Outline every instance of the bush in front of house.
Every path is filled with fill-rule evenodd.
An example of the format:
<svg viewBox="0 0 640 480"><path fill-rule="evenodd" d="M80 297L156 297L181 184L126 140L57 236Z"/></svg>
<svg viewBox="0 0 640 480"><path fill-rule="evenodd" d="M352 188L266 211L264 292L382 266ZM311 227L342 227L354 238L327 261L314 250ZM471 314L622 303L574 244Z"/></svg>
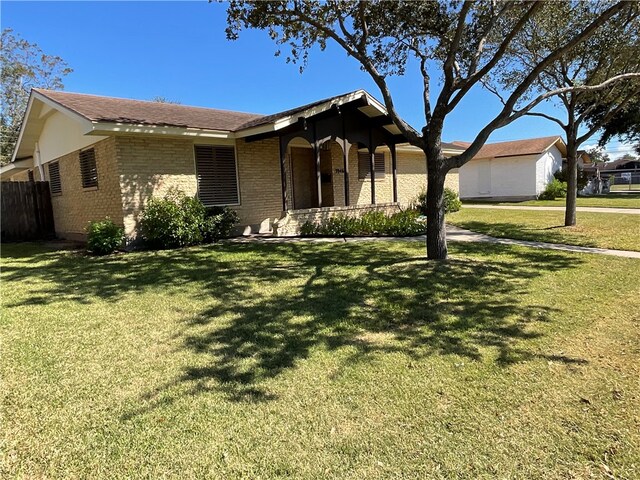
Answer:
<svg viewBox="0 0 640 480"><path fill-rule="evenodd" d="M210 243L230 236L235 226L239 221L238 214L232 209L228 207L212 207L206 211L205 217L202 226L202 232L204 243Z"/></svg>
<svg viewBox="0 0 640 480"><path fill-rule="evenodd" d="M206 210L203 204L196 198L187 196L183 191L172 189L162 198L152 197L144 208L140 222L142 236L145 242L152 248L175 248L202 243L203 239L202 231Z"/></svg>
<svg viewBox="0 0 640 480"><path fill-rule="evenodd" d="M566 182L562 182L555 177L546 187L542 193L538 195L538 200L554 200L557 198L565 198L567 194L567 186Z"/></svg>
<svg viewBox="0 0 640 480"><path fill-rule="evenodd" d="M462 205L457 192L449 187L445 187L443 197L444 195L444 200L445 214L459 211ZM415 208L423 215L427 215L427 196L426 191L422 191L414 202Z"/></svg>
<svg viewBox="0 0 640 480"><path fill-rule="evenodd" d="M577 172L577 192L581 191L587 184L589 180L589 176L583 169L579 168ZM566 167L562 168L554 173L554 178L558 179L561 182L568 183L568 172Z"/></svg>
<svg viewBox="0 0 640 480"><path fill-rule="evenodd" d="M213 242L229 236L239 219L235 211L227 207L214 207L207 209L198 198L187 196L183 191L172 189L162 198L151 198L145 207L140 221L142 237L150 248L174 248Z"/></svg>
<svg viewBox="0 0 640 480"><path fill-rule="evenodd" d="M114 223L108 216L105 220L89 222L87 229L87 250L92 253L98 255L106 255L112 253L122 246L124 234L123 229Z"/></svg>
<svg viewBox="0 0 640 480"><path fill-rule="evenodd" d="M301 227L300 236L325 236L336 237L359 236L413 236L425 234L426 227L420 213L415 210L405 210L389 215L379 211L368 212L359 217L351 217L341 214L329 218L322 223L305 222Z"/></svg>

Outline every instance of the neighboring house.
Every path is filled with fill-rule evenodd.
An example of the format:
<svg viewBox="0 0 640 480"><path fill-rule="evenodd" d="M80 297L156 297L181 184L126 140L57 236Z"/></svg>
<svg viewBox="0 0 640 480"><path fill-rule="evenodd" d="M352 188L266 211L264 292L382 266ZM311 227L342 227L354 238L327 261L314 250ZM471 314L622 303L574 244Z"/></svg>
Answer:
<svg viewBox="0 0 640 480"><path fill-rule="evenodd" d="M476 156L459 170L459 191L461 199L485 199L518 200L533 199L543 192L547 185L553 178L554 173L562 168L563 157L566 156L566 147L560 136L485 144ZM453 142L452 145L465 148L470 144L462 142Z"/></svg>
<svg viewBox="0 0 640 480"><path fill-rule="evenodd" d="M426 163L422 150L409 146L380 103L363 90L323 100L291 110L268 116L179 105L34 89L31 95L12 162L0 169L0 179L14 181L47 180L50 185L56 231L61 238L83 238L88 221L109 217L124 227L126 236L132 241L138 235L138 222L145 203L153 196L163 196L172 186L197 196L208 206L230 206L238 212L243 234L273 232L279 235L295 234L302 222L342 212L354 216L371 209L392 211L410 203L426 186ZM459 145L443 144L445 155L452 155L463 150ZM448 185L457 190L457 171L447 177Z"/></svg>

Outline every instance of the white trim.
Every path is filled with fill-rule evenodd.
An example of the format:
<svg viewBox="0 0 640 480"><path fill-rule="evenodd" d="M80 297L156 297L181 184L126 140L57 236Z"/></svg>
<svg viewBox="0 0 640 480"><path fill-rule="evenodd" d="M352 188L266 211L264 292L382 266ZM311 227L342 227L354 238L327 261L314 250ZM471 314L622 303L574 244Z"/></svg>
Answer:
<svg viewBox="0 0 640 480"><path fill-rule="evenodd" d="M159 135L195 138L228 139L235 138L233 132L220 130L210 130L185 127L160 126L137 124L130 124L110 122L92 122L90 129L87 133L89 135L130 134L136 134Z"/></svg>

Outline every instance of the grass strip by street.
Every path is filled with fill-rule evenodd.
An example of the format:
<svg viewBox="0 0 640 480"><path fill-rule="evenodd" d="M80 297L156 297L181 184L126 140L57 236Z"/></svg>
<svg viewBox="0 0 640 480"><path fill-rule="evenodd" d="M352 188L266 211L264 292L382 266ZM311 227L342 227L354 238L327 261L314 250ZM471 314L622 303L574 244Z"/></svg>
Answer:
<svg viewBox="0 0 640 480"><path fill-rule="evenodd" d="M451 244L449 261L427 262L419 242L357 242L353 243L222 244L176 250L93 257L76 252L47 250L36 244L2 246L2 407L3 417L1 476L9 478L344 478L583 478L595 478L609 472L617 478L633 478L640 463L640 430L637 423L640 365L637 299L640 261L489 244Z"/></svg>
<svg viewBox="0 0 640 480"><path fill-rule="evenodd" d="M463 209L447 216L447 222L466 229L496 237L593 247L623 250L640 251L640 217L636 215L582 212L577 212L577 225L572 227L564 227L564 211L507 210L493 209Z"/></svg>
<svg viewBox="0 0 640 480"><path fill-rule="evenodd" d="M624 208L640 208L640 193L633 194L612 194L588 197L577 197L577 206L582 207ZM495 202L473 201L463 201L463 204L480 204L495 205L518 206L548 206L565 207L566 199L559 198L555 200L531 200L519 202Z"/></svg>

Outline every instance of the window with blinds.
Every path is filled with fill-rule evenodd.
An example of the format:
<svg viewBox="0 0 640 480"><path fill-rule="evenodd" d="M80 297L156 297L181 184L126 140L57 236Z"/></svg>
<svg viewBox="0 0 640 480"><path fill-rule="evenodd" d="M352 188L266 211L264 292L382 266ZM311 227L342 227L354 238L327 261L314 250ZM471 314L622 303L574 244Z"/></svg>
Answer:
<svg viewBox="0 0 640 480"><path fill-rule="evenodd" d="M98 179L95 150L92 148L80 152L79 156L81 179L83 188L98 187Z"/></svg>
<svg viewBox="0 0 640 480"><path fill-rule="evenodd" d="M229 146L195 145L195 153L196 171L198 187L198 196L205 206L232 205L239 203L238 186L235 153L234 147Z"/></svg>
<svg viewBox="0 0 640 480"><path fill-rule="evenodd" d="M359 179L365 179L370 177L369 152L358 152L358 167ZM374 156L375 176L376 180L385 178L385 159L383 153L375 153Z"/></svg>
<svg viewBox="0 0 640 480"><path fill-rule="evenodd" d="M61 180L59 166L59 162L52 162L48 164L48 173L50 190L51 194L62 194Z"/></svg>

